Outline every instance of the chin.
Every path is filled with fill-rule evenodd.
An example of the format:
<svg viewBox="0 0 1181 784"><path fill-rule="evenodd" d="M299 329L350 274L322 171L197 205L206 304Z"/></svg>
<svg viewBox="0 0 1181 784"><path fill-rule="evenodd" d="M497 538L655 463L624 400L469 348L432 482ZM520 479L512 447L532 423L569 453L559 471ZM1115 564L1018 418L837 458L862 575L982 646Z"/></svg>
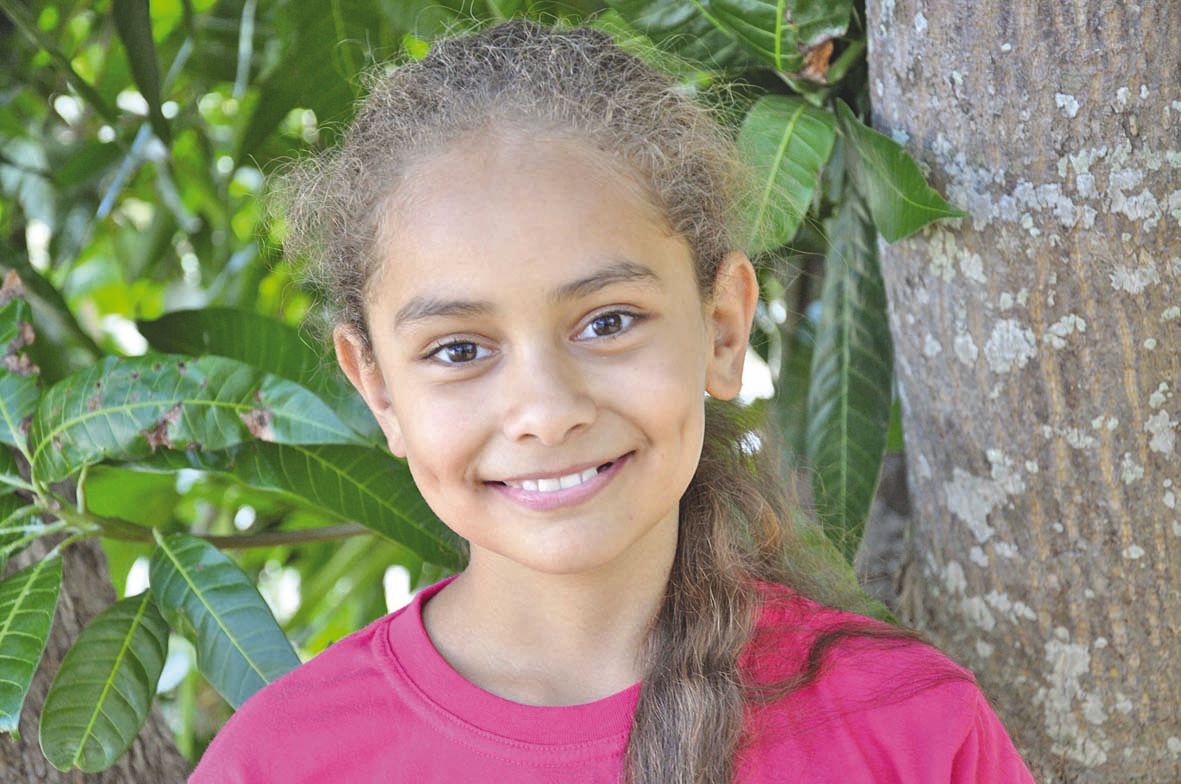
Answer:
<svg viewBox="0 0 1181 784"><path fill-rule="evenodd" d="M502 552L501 556L510 560L531 571L550 576L570 576L595 572L621 560L626 548L618 547L613 548L602 542L580 541L575 537L555 544L550 547L541 546L514 552Z"/></svg>

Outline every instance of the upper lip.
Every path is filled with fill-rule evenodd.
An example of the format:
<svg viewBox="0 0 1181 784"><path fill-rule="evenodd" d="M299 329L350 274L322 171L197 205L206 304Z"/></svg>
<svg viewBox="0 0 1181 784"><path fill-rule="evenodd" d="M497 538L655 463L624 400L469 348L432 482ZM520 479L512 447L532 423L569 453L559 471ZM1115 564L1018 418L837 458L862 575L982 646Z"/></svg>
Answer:
<svg viewBox="0 0 1181 784"><path fill-rule="evenodd" d="M624 455L620 455L615 457L577 464L570 467L554 471L545 471L522 474L490 481L511 482L520 482L528 480L554 479L585 471L590 468L596 468L602 465L621 459Z"/></svg>

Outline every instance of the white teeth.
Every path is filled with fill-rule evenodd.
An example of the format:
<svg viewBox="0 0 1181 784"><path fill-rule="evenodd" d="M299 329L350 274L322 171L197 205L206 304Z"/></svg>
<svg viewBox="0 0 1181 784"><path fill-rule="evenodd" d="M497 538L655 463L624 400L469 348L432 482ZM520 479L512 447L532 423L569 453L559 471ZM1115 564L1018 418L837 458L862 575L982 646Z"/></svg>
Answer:
<svg viewBox="0 0 1181 784"><path fill-rule="evenodd" d="M582 484L598 474L598 467L593 467L580 472L557 478L551 478L535 480L523 480L519 482L505 482L510 486L533 492L551 492L561 489L567 489Z"/></svg>

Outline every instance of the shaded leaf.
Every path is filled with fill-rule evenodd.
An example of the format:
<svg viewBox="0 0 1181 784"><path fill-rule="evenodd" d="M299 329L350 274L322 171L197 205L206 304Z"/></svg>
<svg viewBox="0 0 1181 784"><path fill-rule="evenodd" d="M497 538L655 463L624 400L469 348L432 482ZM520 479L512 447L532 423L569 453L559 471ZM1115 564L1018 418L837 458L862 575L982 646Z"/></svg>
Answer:
<svg viewBox="0 0 1181 784"><path fill-rule="evenodd" d="M36 538L36 528L42 525L35 517L34 506L15 494L0 495L0 575L9 558L20 552L21 549Z"/></svg>
<svg viewBox="0 0 1181 784"><path fill-rule="evenodd" d="M813 344L812 326L805 319L799 326L796 333L784 338L784 356L772 401L772 412L781 441L785 466L800 467L806 454L805 437L807 418L807 400L810 378Z"/></svg>
<svg viewBox="0 0 1181 784"><path fill-rule="evenodd" d="M46 645L60 589L62 573L60 556L53 555L35 563L0 582L0 674L0 732L14 732L18 729L20 711L31 682Z"/></svg>
<svg viewBox="0 0 1181 784"><path fill-rule="evenodd" d="M153 347L162 352L196 355L215 354L240 361L260 370L290 379L316 393L351 427L374 444L384 444L384 438L378 425L363 400L341 374L323 362L321 352L311 346L299 331L275 319L251 312L232 308L212 307L198 310L175 311L155 320L138 322L137 327Z"/></svg>
<svg viewBox="0 0 1181 784"><path fill-rule="evenodd" d="M95 617L84 629L65 656L47 695L40 719L40 745L47 759L59 770L66 771L76 767L87 772L98 772L112 766L135 739L147 718L167 653L169 629L147 590L139 595L118 601Z"/></svg>
<svg viewBox="0 0 1181 784"><path fill-rule="evenodd" d="M163 537L156 531L158 546L152 556L150 566L151 591L161 611L173 627L192 631L197 654L197 668L223 697L236 709L259 689L298 665L299 660L253 583L230 558L208 543L182 533Z"/></svg>
<svg viewBox="0 0 1181 784"><path fill-rule="evenodd" d="M75 70L69 58L42 33L36 22L29 14L26 4L17 0L0 0L0 9L15 25L21 31L41 49L48 53L58 69L62 71L71 85L108 123L115 124L119 122L119 114L97 91L94 87Z"/></svg>
<svg viewBox="0 0 1181 784"><path fill-rule="evenodd" d="M0 446L0 497L17 490L16 482L23 482L18 463L12 450Z"/></svg>
<svg viewBox="0 0 1181 784"><path fill-rule="evenodd" d="M682 0L607 0L606 4L633 27L643 33L662 50L672 52L706 69L742 69L751 65L754 61L736 39L733 33L712 19L708 11L710 3L695 3Z"/></svg>
<svg viewBox="0 0 1181 784"><path fill-rule="evenodd" d="M814 108L801 99L783 96L768 96L759 100L746 116L738 137L738 146L743 156L758 174L758 189L750 194L743 210L747 224L747 252L753 256L781 246L791 240L808 211L823 168L832 151L836 136L835 121L830 113Z"/></svg>
<svg viewBox="0 0 1181 784"><path fill-rule="evenodd" d="M188 467L231 475L246 485L285 493L333 518L359 522L392 541L408 548L426 561L452 568L460 568L465 560L463 542L435 516L421 496L404 462L384 452L370 448L346 445L282 445L253 441L226 452L194 452L161 454L145 465L170 470Z"/></svg>
<svg viewBox="0 0 1181 784"><path fill-rule="evenodd" d="M841 131L856 154L849 156L848 167L857 191L866 201L875 226L887 241L893 242L911 235L929 223L942 218L966 217L966 213L953 207L928 185L915 162L899 144L859 121L845 102L837 100L837 113Z"/></svg>
<svg viewBox="0 0 1181 784"><path fill-rule="evenodd" d="M259 85L259 96L241 137L234 157L239 163L256 151L291 109L301 105L310 108L317 114L324 142L330 142L336 124L346 119L355 99L355 76L370 63L354 54L352 43L378 38L383 19L371 4L350 0L325 0L321 2L304 2L289 5L292 42L283 55L279 64Z"/></svg>
<svg viewBox="0 0 1181 784"><path fill-rule="evenodd" d="M32 343L35 337L29 305L23 296L23 288L17 274L11 270L6 274L4 285L0 292L0 355L0 442L24 450L27 440L21 423L35 411L40 392L38 370L24 349Z"/></svg>
<svg viewBox="0 0 1181 784"><path fill-rule="evenodd" d="M852 564L813 520L800 515L796 519L795 528L799 533L803 549L794 557L801 560L795 566L812 574L823 574L832 581L829 589L838 589L844 600L842 607L850 611L890 623L897 623L897 619L886 605L864 592L861 588Z"/></svg>
<svg viewBox="0 0 1181 784"><path fill-rule="evenodd" d="M53 172L53 180L60 188L71 188L91 183L108 174L108 168L121 158L124 152L118 144L111 142L103 142L96 140L89 140L77 148L66 162Z"/></svg>
<svg viewBox="0 0 1181 784"><path fill-rule="evenodd" d="M159 448L216 450L256 438L281 443L363 443L363 439L346 426L319 398L297 384L227 358L214 356L194 357L160 354L129 358L107 357L90 369L75 373L50 388L43 396L30 428L33 473L46 481L57 481L83 466L107 459L130 460L145 456Z"/></svg>
<svg viewBox="0 0 1181 784"><path fill-rule="evenodd" d="M167 146L171 143L170 129L161 111L161 77L152 30L148 0L114 0L112 8L116 29L125 47L135 83L148 105L150 123L158 138Z"/></svg>
<svg viewBox="0 0 1181 784"><path fill-rule="evenodd" d="M813 485L816 510L826 533L852 562L877 485L884 450L891 395L893 352L887 317L886 296L878 265L874 233L862 204L850 188L838 216L829 228L831 244L826 266L821 313L815 340L808 397L807 456L813 469Z"/></svg>

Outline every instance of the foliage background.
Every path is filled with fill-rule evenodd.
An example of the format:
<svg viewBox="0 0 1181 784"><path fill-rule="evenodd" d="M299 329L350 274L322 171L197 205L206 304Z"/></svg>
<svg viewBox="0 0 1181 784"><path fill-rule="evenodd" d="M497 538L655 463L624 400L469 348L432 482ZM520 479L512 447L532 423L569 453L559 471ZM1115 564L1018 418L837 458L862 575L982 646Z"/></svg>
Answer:
<svg viewBox="0 0 1181 784"><path fill-rule="evenodd" d="M9 365L3 380L32 399L12 406L33 423L10 431L0 545L6 558L34 537L61 531L100 538L120 597L142 592L150 570L155 601L130 601L109 618L140 653L152 649L152 633L169 636L158 696L185 755L194 760L240 699L225 683L251 661L266 663L266 651L244 650L242 660L215 663L212 651L236 637L202 632L217 616L186 608L200 586L185 578L185 563L236 571L210 544L225 548L246 577L233 606L271 613L304 659L387 611L387 603L455 567L455 549L376 437L372 424L301 324L311 303L277 250L281 223L263 221L264 177L290 158L333 144L363 91L363 74L377 63L424 56L434 36L514 15L592 23L676 73L683 89L705 95L720 86L731 101L724 107L746 153L766 175L767 189L748 204L750 251L760 256L763 296L752 346L772 370L775 394L750 404L751 415L779 427L789 469L809 472L819 521L837 549L818 536L816 548L834 566L856 550L884 451L902 449L874 233L894 240L954 211L932 192L901 148L859 124L868 111L861 3L789 2L785 21L774 3L484 0L331 0L184 0L29 3L0 0L0 265L19 274L24 290L10 289L0 327L30 324L36 340L9 343L39 369L35 388ZM257 427L228 415L201 425L188 417L210 401L176 392L186 371L223 385L244 369L256 372L243 397L282 377L328 403L342 420L335 447L304 433L251 443ZM101 769L111 758L88 750L104 731L135 735L145 704L106 730L42 732L41 743L55 765ZM47 438L95 380L112 390L96 406L108 416L109 431L73 433L58 471L28 457L56 453L60 445ZM352 466L357 488L381 486L395 500L374 512L358 499L332 496L328 479L310 470L293 478L288 459L307 466L319 459ZM13 642L4 632L24 621L21 589L35 583L10 574L0 586L0 647ZM263 676L283 671L293 659L278 642L271 669L255 667ZM115 657L90 645L96 659L110 661L105 682L122 683ZM181 415L144 440L152 422L183 402ZM134 361L151 349L203 360ZM158 404L145 421L128 413L139 396ZM223 449L198 452L184 446L218 439ZM19 712L21 693L3 710ZM661 58L652 42L678 56Z"/></svg>

